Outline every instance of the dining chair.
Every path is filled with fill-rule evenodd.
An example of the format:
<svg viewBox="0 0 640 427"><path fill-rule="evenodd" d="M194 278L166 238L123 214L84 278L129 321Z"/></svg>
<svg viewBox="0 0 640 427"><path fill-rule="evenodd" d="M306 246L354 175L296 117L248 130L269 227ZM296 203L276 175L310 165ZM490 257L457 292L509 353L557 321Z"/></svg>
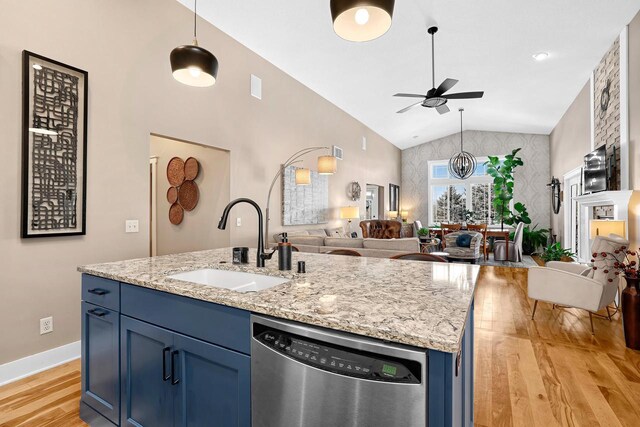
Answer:
<svg viewBox="0 0 640 427"><path fill-rule="evenodd" d="M354 256L359 257L362 255L358 252L353 250L347 249L335 249L337 250L332 250L328 252L326 252L326 254L335 255Z"/></svg>
<svg viewBox="0 0 640 427"><path fill-rule="evenodd" d="M484 259L486 262L488 258L488 253L489 243L487 239L487 223L483 224L468 224L467 229L471 231L475 231L481 233L483 237L482 243L482 247Z"/></svg>
<svg viewBox="0 0 640 427"><path fill-rule="evenodd" d="M448 261L444 258L439 256L426 253L407 253L405 254L401 254L393 256L389 259L402 260L424 261L433 262L442 262L447 263Z"/></svg>

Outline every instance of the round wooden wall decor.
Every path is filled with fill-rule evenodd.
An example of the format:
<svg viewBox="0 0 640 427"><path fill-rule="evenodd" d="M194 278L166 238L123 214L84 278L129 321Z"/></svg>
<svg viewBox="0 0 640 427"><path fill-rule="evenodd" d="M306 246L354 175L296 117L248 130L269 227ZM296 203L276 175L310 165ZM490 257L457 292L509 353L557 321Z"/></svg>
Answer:
<svg viewBox="0 0 640 427"><path fill-rule="evenodd" d="M167 199L170 204L177 202L178 198L178 190L177 188L172 186L167 191L167 196L166 194Z"/></svg>
<svg viewBox="0 0 640 427"><path fill-rule="evenodd" d="M197 159L190 156L185 162L184 167L185 179L191 181L195 180L199 173L199 163Z"/></svg>
<svg viewBox="0 0 640 427"><path fill-rule="evenodd" d="M181 158L177 157L173 157L169 162L167 166L167 178L170 184L175 187L180 186L184 182L185 178L185 163Z"/></svg>
<svg viewBox="0 0 640 427"><path fill-rule="evenodd" d="M169 219L172 224L176 225L180 224L183 220L184 215L184 211L183 208L177 203L173 203L169 210Z"/></svg>
<svg viewBox="0 0 640 427"><path fill-rule="evenodd" d="M187 211L191 211L196 207L199 200L199 191L197 185L194 181L187 180L179 187L178 192L178 201L181 206Z"/></svg>

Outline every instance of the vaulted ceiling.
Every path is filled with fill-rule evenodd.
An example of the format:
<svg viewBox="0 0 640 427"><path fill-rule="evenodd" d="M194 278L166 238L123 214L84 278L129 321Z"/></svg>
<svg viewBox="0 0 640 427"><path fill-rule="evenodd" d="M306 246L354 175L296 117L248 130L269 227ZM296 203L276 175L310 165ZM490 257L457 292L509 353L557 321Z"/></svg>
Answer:
<svg viewBox="0 0 640 427"><path fill-rule="evenodd" d="M465 107L465 129L549 134L558 122L612 42L640 8L639 0L397 0L392 27L387 34L372 42L356 43L344 41L333 32L328 0L200 0L197 13L229 35L362 122L400 148L405 148L459 131L458 107ZM479 100L449 101L451 112L442 116L432 109L417 107L404 114L395 114L398 110L410 104L411 100L391 97L396 92L425 93L431 86L430 42L425 29L434 24L441 28L436 37L436 86L447 77L460 80L451 92L485 90L485 97ZM541 51L550 53L548 59L539 63L531 55ZM193 0L177 0L193 9ZM214 52L216 46L206 46Z"/></svg>

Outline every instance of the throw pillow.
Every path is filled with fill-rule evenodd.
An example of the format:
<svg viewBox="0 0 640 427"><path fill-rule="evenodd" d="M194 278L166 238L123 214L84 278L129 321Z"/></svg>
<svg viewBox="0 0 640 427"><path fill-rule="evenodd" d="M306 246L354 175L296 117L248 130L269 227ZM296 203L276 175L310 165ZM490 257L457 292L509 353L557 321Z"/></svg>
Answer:
<svg viewBox="0 0 640 427"><path fill-rule="evenodd" d="M456 246L461 247L465 247L469 248L471 244L472 236L469 234L460 234L456 239Z"/></svg>
<svg viewBox="0 0 640 427"><path fill-rule="evenodd" d="M332 237L345 238L349 236L346 236L343 228L341 227L335 227L337 228L329 229L325 229L327 237Z"/></svg>

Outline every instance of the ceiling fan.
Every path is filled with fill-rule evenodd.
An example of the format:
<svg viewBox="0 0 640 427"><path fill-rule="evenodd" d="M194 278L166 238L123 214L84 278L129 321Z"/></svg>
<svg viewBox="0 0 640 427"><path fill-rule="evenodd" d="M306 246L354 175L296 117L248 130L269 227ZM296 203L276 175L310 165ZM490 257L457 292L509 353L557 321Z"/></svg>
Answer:
<svg viewBox="0 0 640 427"><path fill-rule="evenodd" d="M432 26L426 31L431 35L432 53L432 83L433 87L424 95L417 94L399 93L395 94L394 97L422 98L422 100L396 112L403 113L419 105L429 108L435 108L440 114L444 114L450 111L447 105L448 99L466 99L483 98L484 91L444 94L449 90L458 82L458 80L449 78L445 79L437 89L435 86L435 67L434 44L434 34L438 31L438 27Z"/></svg>

